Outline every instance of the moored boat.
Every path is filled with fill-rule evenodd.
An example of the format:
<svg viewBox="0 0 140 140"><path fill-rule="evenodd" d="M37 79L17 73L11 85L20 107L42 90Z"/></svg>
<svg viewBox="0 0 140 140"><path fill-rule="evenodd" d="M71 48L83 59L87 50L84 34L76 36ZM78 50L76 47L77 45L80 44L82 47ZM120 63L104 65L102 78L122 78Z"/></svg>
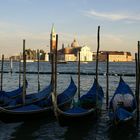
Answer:
<svg viewBox="0 0 140 140"><path fill-rule="evenodd" d="M37 118L43 117L45 118L54 115L52 101L52 97L50 96L49 95L48 99L41 100L32 104L26 105L20 106L22 107L18 107L11 109L6 109L2 107L0 107L0 120L4 121L5 122L12 122L26 120L37 120ZM75 94L77 90L77 88L72 78L70 84L67 89L62 92L62 93L58 95L57 102L58 100L58 106L63 110L65 110L70 107L72 101Z"/></svg>
<svg viewBox="0 0 140 140"><path fill-rule="evenodd" d="M6 109L12 109L23 106L32 104L39 101L49 98L50 94L51 96L52 88L52 82L50 82L50 84L45 87L45 88L40 91L36 93L27 94L25 97L25 103L23 104L22 96L20 96L14 99L10 99L10 98L5 99L5 104L2 105L2 107L4 107Z"/></svg>
<svg viewBox="0 0 140 140"><path fill-rule="evenodd" d="M6 105L10 100L13 101L11 100L16 100L16 98L20 98L22 95L23 90L23 86L20 87L14 90L10 91L3 91L5 90L0 91L0 106ZM28 87L28 83L26 80L26 89Z"/></svg>
<svg viewBox="0 0 140 140"><path fill-rule="evenodd" d="M110 101L109 110L109 116L110 120L114 123L112 124L119 125L126 125L133 124L133 123L136 119L136 112L137 106L135 97L131 89L127 83L125 83L125 82L122 78L121 76L120 79L119 84L113 96Z"/></svg>
<svg viewBox="0 0 140 140"><path fill-rule="evenodd" d="M104 93L101 86L97 83L96 79L95 78L93 86L91 88L87 93L80 97L80 98L76 104L73 104L73 106L65 111L61 110L57 104L54 105L56 114L56 116L60 125L63 126L73 125L83 123L87 123L87 122L95 119L99 113L100 113L103 101Z"/></svg>

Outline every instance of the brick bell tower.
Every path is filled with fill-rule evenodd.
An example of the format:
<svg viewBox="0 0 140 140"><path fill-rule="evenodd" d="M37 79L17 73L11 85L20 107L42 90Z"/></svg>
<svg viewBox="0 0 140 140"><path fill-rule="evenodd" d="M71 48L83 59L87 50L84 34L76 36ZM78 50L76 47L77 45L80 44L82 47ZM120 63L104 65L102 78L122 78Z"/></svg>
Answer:
<svg viewBox="0 0 140 140"><path fill-rule="evenodd" d="M54 23L52 26L50 37L50 52L54 52L56 48L56 34L54 28Z"/></svg>

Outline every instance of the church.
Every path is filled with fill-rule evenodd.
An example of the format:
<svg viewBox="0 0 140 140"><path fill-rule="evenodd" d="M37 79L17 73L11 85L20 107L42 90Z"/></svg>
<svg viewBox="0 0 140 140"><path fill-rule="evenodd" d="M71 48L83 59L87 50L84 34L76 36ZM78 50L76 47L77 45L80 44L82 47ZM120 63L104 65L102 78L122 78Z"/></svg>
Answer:
<svg viewBox="0 0 140 140"><path fill-rule="evenodd" d="M91 61L92 61L92 52L91 52L89 47L85 45L86 46L80 46L77 40L75 38L72 43L66 47L65 48L64 44L62 44L62 48L58 50L57 57L58 61L67 61L65 62L72 61L77 61L79 59L78 57L78 53L80 50L80 61L86 62ZM55 50L56 40L56 34L54 30L54 26L53 25L50 36L51 40L50 45L51 47L52 45L52 48L50 47L50 52L53 52L54 48Z"/></svg>
<svg viewBox="0 0 140 140"><path fill-rule="evenodd" d="M78 52L80 51L80 61L86 62L91 61L92 61L92 52L91 52L89 47L85 45L84 46L80 46L77 40L75 38L71 44L71 46L67 45L69 46L65 47L64 48L64 44L62 44L62 48L59 50L58 51L58 60L69 61L77 61L79 59L78 56Z"/></svg>

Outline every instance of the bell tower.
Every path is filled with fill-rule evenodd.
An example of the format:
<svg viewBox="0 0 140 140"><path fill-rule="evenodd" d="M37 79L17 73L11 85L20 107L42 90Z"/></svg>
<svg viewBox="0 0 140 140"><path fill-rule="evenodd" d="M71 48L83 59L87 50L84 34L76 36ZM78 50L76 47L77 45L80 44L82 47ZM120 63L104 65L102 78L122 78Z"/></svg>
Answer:
<svg viewBox="0 0 140 140"><path fill-rule="evenodd" d="M54 52L56 48L56 34L54 28L54 23L52 26L50 37L50 52Z"/></svg>

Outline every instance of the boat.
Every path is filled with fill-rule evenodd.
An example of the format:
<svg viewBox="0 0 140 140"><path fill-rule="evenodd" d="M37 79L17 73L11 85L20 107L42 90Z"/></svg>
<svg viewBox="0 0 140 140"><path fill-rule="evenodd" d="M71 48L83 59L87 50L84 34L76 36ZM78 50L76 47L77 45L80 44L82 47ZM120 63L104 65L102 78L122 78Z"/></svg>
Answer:
<svg viewBox="0 0 140 140"><path fill-rule="evenodd" d="M136 112L137 108L136 99L131 89L127 83L121 78L123 77L120 77L119 85L118 86L113 96L110 101L109 106L109 117L112 123L118 126L119 125L126 125L133 124L133 123L136 119Z"/></svg>
<svg viewBox="0 0 140 140"><path fill-rule="evenodd" d="M96 77L92 86L89 91L80 97L80 49L78 52L78 101L71 106L71 107L66 110L62 110L58 105L57 100L57 95L55 90L52 94L52 98L54 107L54 112L57 119L60 125L61 126L65 126L83 124L91 123L91 120L95 120L99 114L100 114L103 102L104 94L102 87L99 85L98 80L98 56L97 54L96 65ZM99 44L98 42L97 53L98 55L99 49ZM98 27L98 40L99 38L99 31L100 27ZM58 71L55 71L55 75L56 73ZM98 41L99 43L99 40Z"/></svg>
<svg viewBox="0 0 140 140"><path fill-rule="evenodd" d="M26 62L29 63L35 62L36 61L27 59ZM23 60L20 61L23 62Z"/></svg>
<svg viewBox="0 0 140 140"><path fill-rule="evenodd" d="M36 93L26 94L25 99L24 107L26 105L32 104L36 102L41 101L41 100L49 98L50 94L51 96L52 88L52 83L51 81L49 85L48 85L42 90ZM23 101L22 96L18 96L20 97L14 99L6 98L5 97L5 101L4 104L0 107L4 107L6 109L12 109L23 106Z"/></svg>
<svg viewBox="0 0 140 140"><path fill-rule="evenodd" d="M103 101L104 93L102 87L98 84L96 79L94 79L94 82L90 90L85 94L80 97L77 103L73 104L74 105L70 108L64 111L57 105L57 102L55 102L55 96L53 93L54 102L54 106L56 117L58 121L61 126L67 126L71 125L80 124L85 122L86 124L89 121L94 120L94 118L96 118L99 113L100 113Z"/></svg>
<svg viewBox="0 0 140 140"><path fill-rule="evenodd" d="M52 97L50 95L48 99L45 99L28 105L20 106L22 107L17 107L13 109L6 109L2 107L0 107L0 120L6 122L13 122L31 120L37 120L39 118L46 118L50 116L54 116L52 101ZM65 89L62 93L58 95L57 99L58 103L58 106L63 110L65 110L69 108L73 99L74 95L76 94L77 88L72 78L71 77L71 81L67 89Z"/></svg>
<svg viewBox="0 0 140 140"><path fill-rule="evenodd" d="M88 64L88 61L81 61L82 64Z"/></svg>
<svg viewBox="0 0 140 140"><path fill-rule="evenodd" d="M57 64L67 64L68 62L63 60L59 60L58 59ZM52 64L52 62L49 63Z"/></svg>
<svg viewBox="0 0 140 140"><path fill-rule="evenodd" d="M1 106L7 103L8 102L10 101L8 100L13 100L21 96L23 91L23 86L22 86L17 89L10 91L3 91L5 90L0 91L0 106ZM26 89L28 87L28 83L26 80Z"/></svg>
<svg viewBox="0 0 140 140"><path fill-rule="evenodd" d="M67 64L67 61L61 60L59 60L58 59L57 64Z"/></svg>
<svg viewBox="0 0 140 140"><path fill-rule="evenodd" d="M9 98L15 98L20 95L21 95L21 94L23 90L23 86L21 87L20 87L14 90L10 91L0 91L0 99L1 101L1 97L5 96Z"/></svg>

